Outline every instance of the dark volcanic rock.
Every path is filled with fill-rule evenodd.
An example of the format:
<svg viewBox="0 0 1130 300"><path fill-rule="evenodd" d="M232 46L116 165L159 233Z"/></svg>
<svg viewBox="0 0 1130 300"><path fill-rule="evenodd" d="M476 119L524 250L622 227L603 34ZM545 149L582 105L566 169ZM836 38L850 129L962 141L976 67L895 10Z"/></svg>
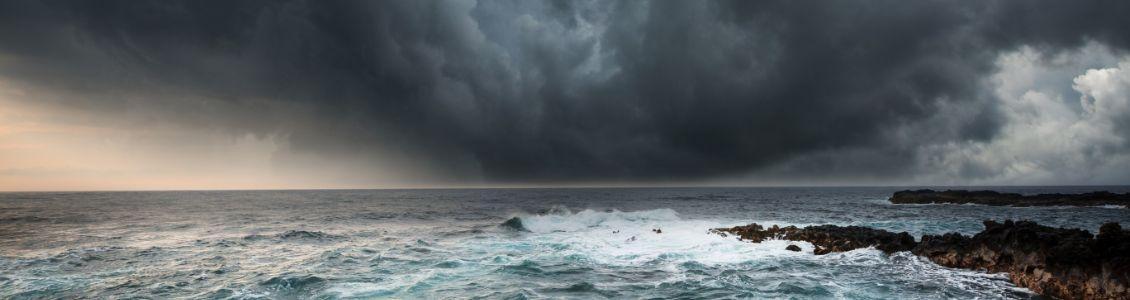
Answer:
<svg viewBox="0 0 1130 300"><path fill-rule="evenodd" d="M801 251L801 249L799 246L795 245L790 245L786 247L786 250L797 252Z"/></svg>
<svg viewBox="0 0 1130 300"><path fill-rule="evenodd" d="M1130 295L1127 285L1130 281L1130 233L1121 229L1117 223L1104 224L1097 239L1085 230L1053 228L1026 221L997 223L992 221L985 221L985 230L971 237L952 233L940 236L924 236L921 243L912 252L943 266L1008 273L1013 282L1043 295L1072 299L1129 299Z"/></svg>
<svg viewBox="0 0 1130 300"><path fill-rule="evenodd" d="M1130 231L1124 230L1116 223L1103 224L1097 237L1084 230L1053 228L1026 221L1014 222L1010 220L1003 223L985 221L985 230L971 237L955 233L923 236L921 242L916 242L907 234L854 226L843 227L831 225L813 226L798 228L793 226L765 228L757 224L711 230L724 236L731 234L753 242L775 239L810 242L816 245L815 255L873 246L885 252L909 251L944 266L949 267L1008 273L1013 283L1043 295L1069 299L1130 299Z"/></svg>
<svg viewBox="0 0 1130 300"><path fill-rule="evenodd" d="M926 204L941 203L964 204L977 204L997 206L1090 206L1113 205L1125 206L1130 205L1130 193L1118 194L1103 191L1079 194L1050 194L1024 195L1013 193L1001 193L993 191L975 191L957 190L937 191L926 189L913 191L900 191L893 194L889 201L896 204Z"/></svg>
<svg viewBox="0 0 1130 300"><path fill-rule="evenodd" d="M775 225L767 229L757 224L715 229L711 231L724 235L729 234L736 235L742 239L754 242L760 242L769 239L779 239L797 241L806 241L815 245L814 253L820 255L835 252L849 251L855 249L873 246L886 253L901 251L908 251L915 246L914 238L905 232L897 233L857 226L851 226L843 227L832 225L811 226L803 228L792 226L782 228Z"/></svg>

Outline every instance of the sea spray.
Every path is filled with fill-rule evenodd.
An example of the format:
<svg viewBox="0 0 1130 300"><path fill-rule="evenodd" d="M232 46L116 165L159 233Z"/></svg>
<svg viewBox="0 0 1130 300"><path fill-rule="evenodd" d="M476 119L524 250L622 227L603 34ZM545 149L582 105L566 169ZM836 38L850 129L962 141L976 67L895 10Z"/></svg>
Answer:
<svg viewBox="0 0 1130 300"><path fill-rule="evenodd" d="M1029 219L1059 227L1068 226L1096 230L1102 221L1130 222L1124 210L1095 208L1028 209L950 205L898 206L873 202L893 191L879 188L808 188L800 189L638 189L330 191L153 192L45 194L33 198L0 196L0 219L17 221L0 223L0 250L0 298L451 298L655 298L676 295L705 295L718 298L972 298L991 299L1032 297L1000 276L943 268L896 253L889 256L871 248L815 257L811 244L777 241L753 244L706 233L707 229L757 223L799 226L828 223L844 225L867 224L918 235L956 231L968 234L981 230L980 220L1008 217ZM803 249L798 252L784 250L793 243Z"/></svg>

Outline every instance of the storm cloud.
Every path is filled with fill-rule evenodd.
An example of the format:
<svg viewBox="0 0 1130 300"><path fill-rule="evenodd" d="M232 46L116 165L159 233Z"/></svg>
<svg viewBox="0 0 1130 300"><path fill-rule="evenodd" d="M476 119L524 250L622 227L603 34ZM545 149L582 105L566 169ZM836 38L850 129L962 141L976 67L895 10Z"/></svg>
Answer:
<svg viewBox="0 0 1130 300"><path fill-rule="evenodd" d="M232 134L279 137L288 146L272 159L281 168L304 169L303 157L401 173L404 178L437 182L537 183L542 182L692 182L718 180L737 182L828 182L922 180L945 183L998 182L1080 183L1125 182L1130 174L1112 169L1095 175L1088 166L1126 166L1130 133L1126 50L1130 44L1130 1L518 1L5 1L0 4L0 79L40 93L41 100L106 117L92 121L132 127L171 123ZM1047 121L1049 108L1069 115L1064 122L1096 125L1043 152L1036 151L1064 129L1023 137L1025 120ZM1011 72L1025 65L1046 66L1043 78L1017 82ZM1048 106L1017 106L1015 99L1035 99L1032 91L1044 90ZM1082 151L1090 153L1077 159L1048 159Z"/></svg>

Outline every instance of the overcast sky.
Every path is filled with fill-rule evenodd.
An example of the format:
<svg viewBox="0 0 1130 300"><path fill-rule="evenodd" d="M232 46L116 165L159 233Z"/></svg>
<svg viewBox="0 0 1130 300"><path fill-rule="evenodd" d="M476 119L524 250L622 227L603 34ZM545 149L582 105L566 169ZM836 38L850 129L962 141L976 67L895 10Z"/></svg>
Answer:
<svg viewBox="0 0 1130 300"><path fill-rule="evenodd" d="M0 190L105 189L308 188L547 185L977 185L1130 184L1130 1L905 1L901 0L809 1L14 1L0 1Z"/></svg>

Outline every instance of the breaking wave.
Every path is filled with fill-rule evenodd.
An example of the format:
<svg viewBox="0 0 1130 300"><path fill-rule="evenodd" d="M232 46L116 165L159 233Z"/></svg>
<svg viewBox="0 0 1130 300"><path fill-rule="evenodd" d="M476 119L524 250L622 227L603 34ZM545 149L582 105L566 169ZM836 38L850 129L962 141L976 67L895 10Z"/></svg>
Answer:
<svg viewBox="0 0 1130 300"><path fill-rule="evenodd" d="M630 212L624 212L617 210L596 211L591 209L585 209L574 213L565 207L558 206L548 210L544 213L538 214L515 216L509 219L500 226L520 231L525 231L538 233L557 232L570 232L596 229L601 228L617 228L638 226L642 224L651 224L660 225L666 223L681 221L677 213L671 209L660 209Z"/></svg>
<svg viewBox="0 0 1130 300"><path fill-rule="evenodd" d="M871 248L817 256L809 243L772 240L756 244L708 233L708 229L755 223L781 226L820 224L860 225L919 234L979 231L983 219L1021 218L1094 230L1102 220L1130 221L1123 210L1086 208L1039 209L969 206L897 206L876 204L877 192L850 189L714 190L645 189L641 190L492 190L242 192L190 193L186 192L109 194L96 199L79 194L32 202L0 199L0 231L8 230L0 256L0 298L209 298L213 299L464 298L828 298L883 299L897 298L1022 299L1032 296L1000 275L944 268L904 252L887 255ZM785 250L789 245L801 247L799 252Z"/></svg>

